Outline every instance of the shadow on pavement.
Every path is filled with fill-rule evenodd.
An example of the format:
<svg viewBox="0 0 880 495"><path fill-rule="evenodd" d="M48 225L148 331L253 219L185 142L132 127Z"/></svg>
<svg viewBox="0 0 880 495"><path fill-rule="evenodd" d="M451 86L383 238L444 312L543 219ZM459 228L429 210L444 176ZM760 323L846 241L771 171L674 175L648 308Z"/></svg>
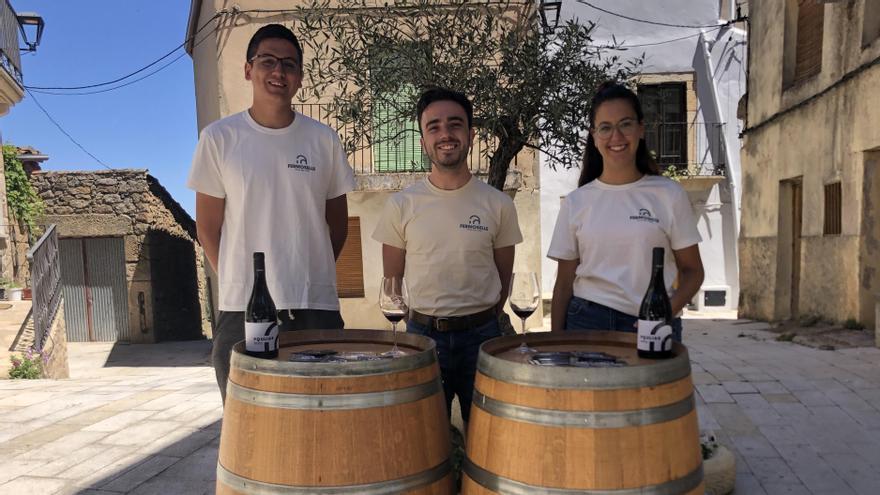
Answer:
<svg viewBox="0 0 880 495"><path fill-rule="evenodd" d="M208 340L197 340L193 341L185 341L165 342L154 344L136 344L114 343L102 367L176 367L199 366L211 366L211 353L212 343Z"/></svg>

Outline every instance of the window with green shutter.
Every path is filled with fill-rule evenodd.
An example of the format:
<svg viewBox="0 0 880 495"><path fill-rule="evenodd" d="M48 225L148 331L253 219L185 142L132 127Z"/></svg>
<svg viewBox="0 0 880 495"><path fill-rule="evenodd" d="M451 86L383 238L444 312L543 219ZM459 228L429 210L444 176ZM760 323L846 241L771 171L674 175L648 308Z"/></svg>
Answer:
<svg viewBox="0 0 880 495"><path fill-rule="evenodd" d="M404 71L413 69L405 58L400 56L394 46L374 46L371 51L371 82L373 94L373 130L372 137L373 171L381 173L402 172L418 172L430 170L430 162L421 149L419 128L415 118L415 105L418 95L417 89L411 85L390 87L389 82L396 79L383 75L389 71ZM411 49L410 54L419 51Z"/></svg>

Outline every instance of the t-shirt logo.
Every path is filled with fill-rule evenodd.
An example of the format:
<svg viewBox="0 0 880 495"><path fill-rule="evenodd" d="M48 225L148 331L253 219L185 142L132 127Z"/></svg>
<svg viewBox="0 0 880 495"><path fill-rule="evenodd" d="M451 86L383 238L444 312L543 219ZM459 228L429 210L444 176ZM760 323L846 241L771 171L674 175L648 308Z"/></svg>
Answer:
<svg viewBox="0 0 880 495"><path fill-rule="evenodd" d="M461 223L459 227L462 229L476 231L482 231L487 232L489 231L488 227L481 226L481 218L477 215L471 215L468 219L467 223Z"/></svg>
<svg viewBox="0 0 880 495"><path fill-rule="evenodd" d="M294 163L288 164L288 168L291 169L306 171L316 171L315 167L308 164L308 159L303 155L298 155L296 158Z"/></svg>
<svg viewBox="0 0 880 495"><path fill-rule="evenodd" d="M659 223L659 219L653 217L651 213L648 209L644 208L640 208L637 215L633 215L628 218L632 220L645 222L654 223Z"/></svg>

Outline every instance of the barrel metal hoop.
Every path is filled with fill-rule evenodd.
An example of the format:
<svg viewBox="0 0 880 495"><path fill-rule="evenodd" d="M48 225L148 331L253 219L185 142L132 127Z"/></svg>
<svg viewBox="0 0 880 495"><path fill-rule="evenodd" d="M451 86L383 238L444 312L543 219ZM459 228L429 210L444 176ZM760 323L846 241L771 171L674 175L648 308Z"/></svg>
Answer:
<svg viewBox="0 0 880 495"><path fill-rule="evenodd" d="M377 392L344 394L290 394L264 391L248 388L229 381L227 385L227 398L258 406L272 408L304 410L354 410L397 405L414 402L442 392L440 378L435 379L415 386L400 389Z"/></svg>
<svg viewBox="0 0 880 495"><path fill-rule="evenodd" d="M307 494L326 495L347 495L351 494L366 495L386 495L403 493L421 487L428 486L442 479L451 472L451 463L448 459L437 466L413 475L398 479L366 484L342 486L298 486L282 485L248 479L240 476L229 471L218 462L217 469L217 480L238 492L253 495L303 495Z"/></svg>
<svg viewBox="0 0 880 495"><path fill-rule="evenodd" d="M623 389L649 387L668 384L689 376L691 372L689 358L686 351L672 358L651 364L625 367L597 368L586 368L562 366L538 366L526 363L519 363L499 358L481 350L478 361L478 371L488 377L507 383L543 388L593 390Z"/></svg>
<svg viewBox="0 0 880 495"><path fill-rule="evenodd" d="M663 483L644 487L617 489L569 489L535 486L496 475L485 470L473 463L470 459L466 458L463 464L463 470L472 480L490 491L504 495L678 495L689 492L697 488L703 480L703 471L702 464L696 469L683 477Z"/></svg>
<svg viewBox="0 0 880 495"><path fill-rule="evenodd" d="M436 356L434 352L424 352L383 360L340 363L304 363L272 360L252 357L240 352L232 352L231 369L241 369L249 373L264 375L290 377L332 377L381 375L409 371L429 366L436 362Z"/></svg>
<svg viewBox="0 0 880 495"><path fill-rule="evenodd" d="M531 407L507 403L488 397L478 390L474 390L473 405L496 417L543 426L599 429L643 426L671 421L684 416L694 410L694 398L692 394L682 400L671 404L650 408L636 410L592 412L556 410Z"/></svg>

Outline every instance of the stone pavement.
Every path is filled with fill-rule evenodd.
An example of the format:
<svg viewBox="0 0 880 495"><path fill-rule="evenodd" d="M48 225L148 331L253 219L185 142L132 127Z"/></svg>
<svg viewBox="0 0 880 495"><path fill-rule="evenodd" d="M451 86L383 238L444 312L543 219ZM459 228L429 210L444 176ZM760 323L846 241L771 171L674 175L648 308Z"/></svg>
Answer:
<svg viewBox="0 0 880 495"><path fill-rule="evenodd" d="M0 494L136 494L189 495L213 493L221 412L219 395L209 363L210 342L200 341L150 345L70 344L71 380L0 381ZM691 352L701 427L712 431L737 453L738 468L736 495L814 494L880 494L880 349L873 348L821 351L785 342L774 341L765 324L732 320L688 320L684 335Z"/></svg>

